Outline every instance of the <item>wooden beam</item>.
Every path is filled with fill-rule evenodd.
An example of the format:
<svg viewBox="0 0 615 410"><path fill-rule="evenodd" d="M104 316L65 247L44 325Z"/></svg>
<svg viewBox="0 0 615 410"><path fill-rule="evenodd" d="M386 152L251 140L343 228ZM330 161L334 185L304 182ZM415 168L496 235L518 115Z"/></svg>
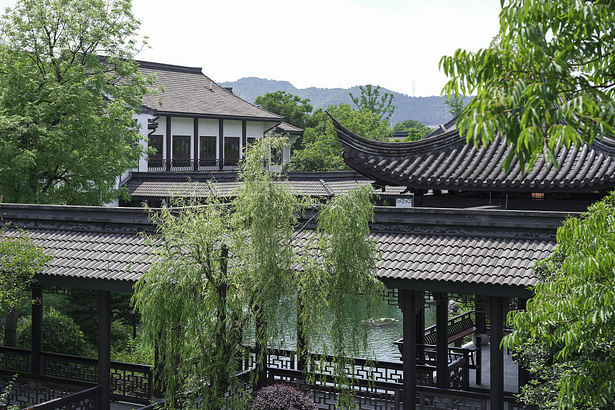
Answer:
<svg viewBox="0 0 615 410"><path fill-rule="evenodd" d="M437 379L437 387L444 389L448 388L449 381L448 366L448 298L446 293L433 293L436 300L436 353L437 361L436 365Z"/></svg>
<svg viewBox="0 0 615 410"><path fill-rule="evenodd" d="M43 310L43 287L35 284L32 288L32 317L31 324L32 322L31 335L31 372L34 374L41 374L41 362L42 340Z"/></svg>
<svg viewBox="0 0 615 410"><path fill-rule="evenodd" d="M98 383L101 387L100 404L99 408L103 410L110 410L111 383L110 368L110 334L111 312L111 296L109 291L99 291L97 294L98 316L99 320L98 355Z"/></svg>
<svg viewBox="0 0 615 410"><path fill-rule="evenodd" d="M490 383L491 409L502 409L504 404L504 380L503 357L503 352L500 347L500 343L503 335L503 297L489 297L489 310L491 327L490 330Z"/></svg>
<svg viewBox="0 0 615 410"><path fill-rule="evenodd" d="M399 302L403 317L403 350L402 354L403 378L403 410L415 410L416 406L416 379L417 381L416 366L416 295L415 291L409 290L399 290Z"/></svg>

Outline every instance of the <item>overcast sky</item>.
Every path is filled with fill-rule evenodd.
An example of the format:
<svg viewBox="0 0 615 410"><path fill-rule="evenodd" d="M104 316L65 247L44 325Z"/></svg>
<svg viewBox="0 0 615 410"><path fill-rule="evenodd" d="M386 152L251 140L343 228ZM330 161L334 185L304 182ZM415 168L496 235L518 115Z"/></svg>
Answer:
<svg viewBox="0 0 615 410"><path fill-rule="evenodd" d="M142 22L142 33L148 37L149 48L136 57L144 60L199 67L216 82L231 81L250 76L289 81L297 87L347 87L371 83L410 95L418 96L439 95L446 79L438 70L438 62L443 55L450 55L458 48L474 50L488 46L498 27L499 0L222 0L133 0L134 13ZM2 7L13 4L16 0L0 0Z"/></svg>

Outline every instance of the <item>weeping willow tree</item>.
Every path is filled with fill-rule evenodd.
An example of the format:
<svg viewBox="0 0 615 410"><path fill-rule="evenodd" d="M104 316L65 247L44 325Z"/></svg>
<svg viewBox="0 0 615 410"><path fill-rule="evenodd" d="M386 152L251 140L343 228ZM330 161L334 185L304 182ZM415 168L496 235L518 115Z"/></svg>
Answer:
<svg viewBox="0 0 615 410"><path fill-rule="evenodd" d="M280 175L268 172L267 165L271 150L282 149L282 139L267 139L252 145L241 166L240 177L243 183L232 203L223 203L214 196L200 205L194 201L163 209L155 218L157 233L152 239L157 245L158 260L136 285L134 296L135 307L141 313L145 338L156 345L158 353L157 368L170 405L209 408L239 408L245 404L236 394L229 403L229 392L240 391L237 374L241 368L242 343L255 323L256 367L251 382L262 385L267 347L278 334L276 323L289 309L283 304L296 296L304 301L299 312L302 333L306 335L307 347L315 347L320 340L311 334L327 332L332 343L331 353L338 357L336 371L339 388L349 385L346 375L348 348L357 342L360 327L356 309L357 300L376 293L379 288L375 277L376 247L368 238L368 224L373 214L369 188L363 188L319 207L318 228L309 243L311 255L297 253L298 218L310 201L299 199Z"/></svg>

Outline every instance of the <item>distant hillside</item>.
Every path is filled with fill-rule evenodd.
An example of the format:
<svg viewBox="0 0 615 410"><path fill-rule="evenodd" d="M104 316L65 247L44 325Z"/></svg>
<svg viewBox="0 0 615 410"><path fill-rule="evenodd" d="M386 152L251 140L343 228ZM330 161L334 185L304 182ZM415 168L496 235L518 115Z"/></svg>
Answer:
<svg viewBox="0 0 615 410"><path fill-rule="evenodd" d="M360 90L358 86L349 89L337 88L319 88L313 87L302 89L298 89L289 82L250 77L246 77L233 82L219 83L225 87L232 87L234 94L250 102L254 102L256 97L270 92L283 91L296 95L302 98L309 98L312 105L316 108L325 108L332 104L344 103L353 105L349 96L349 92L356 96L360 96ZM448 112L448 107L445 103L445 98L437 96L427 97L413 97L387 89L382 88L380 92L388 92L394 95L393 103L397 108L392 117L394 123L410 119L417 120L427 125L438 125L446 122L452 117Z"/></svg>

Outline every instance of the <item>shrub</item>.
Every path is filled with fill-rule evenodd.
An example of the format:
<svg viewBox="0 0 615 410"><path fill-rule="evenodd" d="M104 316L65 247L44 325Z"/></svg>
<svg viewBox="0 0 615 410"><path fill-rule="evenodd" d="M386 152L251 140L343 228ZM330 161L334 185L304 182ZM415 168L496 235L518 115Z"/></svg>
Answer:
<svg viewBox="0 0 615 410"><path fill-rule="evenodd" d="M69 354L78 355L84 354L87 350L85 344L84 334L77 324L69 317L62 314L52 307L44 308L43 321L43 345L42 347L44 351ZM24 348L31 348L31 317L28 317L18 324L17 336L18 344Z"/></svg>
<svg viewBox="0 0 615 410"><path fill-rule="evenodd" d="M297 389L291 386L282 384L277 384L260 389L256 397L252 409L255 410L315 410L316 407L313 401L308 397Z"/></svg>

